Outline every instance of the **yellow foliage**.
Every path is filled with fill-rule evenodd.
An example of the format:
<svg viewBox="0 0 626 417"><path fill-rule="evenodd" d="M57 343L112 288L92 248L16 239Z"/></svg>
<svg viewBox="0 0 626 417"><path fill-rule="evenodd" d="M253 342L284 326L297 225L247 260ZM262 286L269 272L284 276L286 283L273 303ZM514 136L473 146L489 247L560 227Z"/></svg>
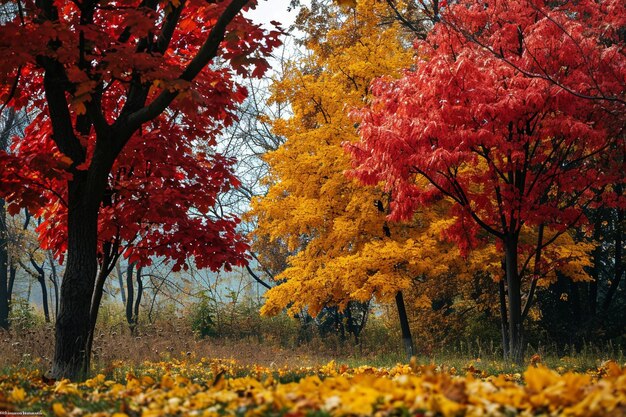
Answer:
<svg viewBox="0 0 626 417"><path fill-rule="evenodd" d="M11 392L11 397L10 395L11 400L15 402L19 402L23 401L26 397L26 393L24 389L19 387L14 387L12 391Z"/></svg>
<svg viewBox="0 0 626 417"><path fill-rule="evenodd" d="M357 3L357 1L355 0L336 0L336 3L342 6L352 7L356 7Z"/></svg>
<svg viewBox="0 0 626 417"><path fill-rule="evenodd" d="M68 383L61 381L49 386L37 371L18 371L12 374L0 374L0 403L11 412L19 410L38 410L42 407L56 417L106 417L196 415L216 416L231 415L254 416L284 415L299 416L322 414L332 417L351 416L432 415L445 416L549 416L622 417L626 411L626 369L612 361L586 373L558 373L542 366L532 366L522 374L488 375L481 372L458 377L453 371L429 366L399 364L391 368L364 366L353 368L333 362L315 368L266 368L256 365L246 367L235 363L202 358L199 363L180 361L148 363L133 380L152 381L147 385L117 391L116 387L124 386L123 376L112 377L95 388L86 383L75 385L78 391L73 394L60 394L58 387ZM214 384L214 368L226 374L219 385ZM76 406L79 402L102 411L95 412ZM297 382L285 383L278 382L284 377ZM4 397L10 389L12 394Z"/></svg>
<svg viewBox="0 0 626 417"><path fill-rule="evenodd" d="M55 388L55 393L62 394L75 394L79 393L78 389L76 384L72 383L69 380L65 379L61 381L60 381Z"/></svg>
<svg viewBox="0 0 626 417"><path fill-rule="evenodd" d="M105 383L105 375L101 374L98 374L93 378L86 380L85 383L88 387L93 388L100 386Z"/></svg>
<svg viewBox="0 0 626 417"><path fill-rule="evenodd" d="M54 403L52 406L52 410L55 416L58 417L66 417L68 414L64 407L61 403Z"/></svg>
<svg viewBox="0 0 626 417"><path fill-rule="evenodd" d="M336 1L351 8L331 6L320 15L304 14L310 22L301 22L306 34L305 43L309 53L286 64L285 76L272 86L272 102L289 105L292 111L289 119L269 120L275 134L286 139L284 145L264 157L271 168L266 182L271 186L265 196L253 202L251 215L259 222L254 237L262 260L271 260L271 243L283 247L282 254L289 252L287 264L275 278L280 284L267 292L262 314L275 315L287 307L290 314L298 314L305 308L309 314L316 315L328 304L345 308L350 301L366 302L374 297L383 302L391 301L400 289L420 316L417 325L425 332L450 324L454 317L442 317L442 312L432 307L436 300L450 300L458 311L498 310L497 286L489 284L502 278L502 253L488 238L463 259L457 247L444 239L446 232L457 220L447 215L450 202L443 200L419 211L411 221L401 224L390 222L385 218L394 199L380 187L365 187L345 176L352 166L344 147L358 140L357 128L349 116L350 110L367 104L369 84L378 76L395 77L414 60L410 39L397 22L381 24L382 16L389 16L387 3L374 0ZM542 255L542 264L553 266L549 274L541 277L538 284L545 287L555 279L555 268L577 281L590 279L583 269L589 265L589 246L575 242L569 234L563 234ZM520 254L521 265L525 265L523 291L527 289L534 272L533 244L537 241L537 229L525 227L520 238L525 252ZM547 230L543 241L550 239L554 232ZM485 170L487 165L463 169ZM445 401L435 400L445 409ZM539 316L531 309L530 318Z"/></svg>
<svg viewBox="0 0 626 417"><path fill-rule="evenodd" d="M392 300L398 290L410 288L413 278L419 275L433 277L446 275L461 262L458 252L452 245L441 242L441 230L453 220L440 218L440 207L435 207L409 224L393 224L386 221L386 207L390 204L388 195L377 187L364 187L344 175L350 168L350 161L342 145L358 140L356 128L348 116L349 109L364 105L370 81L379 76L398 76L401 69L410 65L413 52L409 46L408 38L397 24L381 25L379 20L389 11L384 3L373 0L358 0L348 14L330 13L327 33L310 35L306 44L311 53L297 61L288 64L287 76L273 85L273 101L290 103L293 113L292 118L272 121L274 133L286 138L285 144L265 157L271 168L269 191L265 197L254 202L252 214L258 218L257 240L266 235L271 240L284 242L293 254L286 269L275 278L283 283L268 292L263 314L276 314L290 304L290 312L294 314L305 308L314 316L326 305L346 306L348 301L367 301L374 296L383 301ZM266 244L258 245L261 255ZM384 231L388 226L390 237Z"/></svg>

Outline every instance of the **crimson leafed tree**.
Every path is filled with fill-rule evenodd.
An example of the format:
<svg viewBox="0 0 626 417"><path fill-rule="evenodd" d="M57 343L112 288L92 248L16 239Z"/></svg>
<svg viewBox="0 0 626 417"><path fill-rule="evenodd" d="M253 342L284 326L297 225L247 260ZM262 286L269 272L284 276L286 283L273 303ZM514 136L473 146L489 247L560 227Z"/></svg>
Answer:
<svg viewBox="0 0 626 417"><path fill-rule="evenodd" d="M502 249L505 277L500 293L506 301L502 319L507 322L511 357L517 361L523 360L523 319L527 315L542 268L542 251L570 227L585 224L583 208L601 204L625 206L624 196L613 192L624 180L624 128L626 120L626 58L625 53L626 10L620 1L545 2L541 1L484 1L467 0L444 5L427 40L416 42L416 65L399 80L377 80L373 85L374 100L368 108L356 113L360 123L361 143L350 148L355 161L354 175L370 185L383 181L394 196L392 218L410 218L419 205L428 204L443 196L455 202L449 214L458 220L448 233L465 251L471 250L480 239L495 238ZM536 236L535 243L520 242L520 234L526 229ZM522 278L528 278L528 294L522 294Z"/></svg>
<svg viewBox="0 0 626 417"><path fill-rule="evenodd" d="M148 262L151 254L174 259L175 267L184 267L186 258L193 256L198 265L214 268L244 263L245 245L235 232L236 219L211 217L208 213L218 193L237 183L229 169L230 161L217 154L194 152L198 144L213 145L220 130L232 123L234 107L245 98L245 90L234 81L235 74L260 76L268 66L264 58L278 43L278 31L267 33L240 14L257 3L253 0L85 1L18 0L8 21L0 26L0 98L12 108L28 107L36 116L23 139L15 139L13 154L0 153L0 181L9 212L24 207L46 218L39 230L44 245L67 257L57 321L53 376L78 378L88 370L93 308L98 306L97 282L107 266L123 249L131 261Z"/></svg>

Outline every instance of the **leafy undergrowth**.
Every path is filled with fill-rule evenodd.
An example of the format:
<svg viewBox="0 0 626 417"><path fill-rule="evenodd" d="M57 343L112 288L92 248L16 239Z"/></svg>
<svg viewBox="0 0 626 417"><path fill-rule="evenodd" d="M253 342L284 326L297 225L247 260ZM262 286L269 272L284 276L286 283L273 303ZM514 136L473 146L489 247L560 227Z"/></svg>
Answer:
<svg viewBox="0 0 626 417"><path fill-rule="evenodd" d="M203 360L197 361L148 362L134 369L119 362L103 373L82 383L47 380L39 371L19 370L0 377L0 410L17 411L42 411L47 415L59 417L107 416L118 417L195 416L209 417L227 415L242 417L264 416L273 417L311 417L373 415L379 417L398 416L626 416L626 369L611 361L605 363L598 369L584 373L567 372L562 374L539 365L530 367L522 374L489 375L472 367L458 371L452 368L398 365L392 368L379 368L364 366L352 368L332 362L322 367L284 368L277 369L239 365L235 361Z"/></svg>

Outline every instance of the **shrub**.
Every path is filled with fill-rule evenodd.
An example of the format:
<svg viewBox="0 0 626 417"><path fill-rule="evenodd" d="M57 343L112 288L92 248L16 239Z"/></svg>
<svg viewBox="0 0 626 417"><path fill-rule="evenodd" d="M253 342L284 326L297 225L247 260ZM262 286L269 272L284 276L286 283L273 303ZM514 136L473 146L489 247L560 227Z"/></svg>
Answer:
<svg viewBox="0 0 626 417"><path fill-rule="evenodd" d="M25 298L15 298L11 303L11 308L9 317L11 329L17 332L30 330L44 323L44 318L36 312L35 308Z"/></svg>
<svg viewBox="0 0 626 417"><path fill-rule="evenodd" d="M215 321L216 308L215 305L215 300L204 291L199 294L199 300L196 304L191 305L187 316L191 328L195 334L202 338L216 336L217 332Z"/></svg>

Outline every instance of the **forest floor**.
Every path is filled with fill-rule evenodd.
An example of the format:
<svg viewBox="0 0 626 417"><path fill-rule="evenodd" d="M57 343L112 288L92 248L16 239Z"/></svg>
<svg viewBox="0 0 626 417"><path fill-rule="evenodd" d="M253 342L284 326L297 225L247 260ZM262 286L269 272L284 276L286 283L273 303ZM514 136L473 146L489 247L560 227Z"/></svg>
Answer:
<svg viewBox="0 0 626 417"><path fill-rule="evenodd" d="M529 352L526 363L521 366L502 361L494 349L484 351L479 347L419 356L408 363L402 352L367 350L349 344L331 347L315 341L298 347L281 347L276 339L199 339L173 322L168 327L144 327L139 335L133 336L124 328L110 327L95 336L92 378L82 383L49 380L46 376L53 350L53 328L45 325L18 332L0 334L0 416L7 417L16 412L38 412L55 417L158 417L162 416L321 417L374 415L378 417L475 416L625 416L626 412L626 363L622 352L611 348L604 351L588 349L561 356Z"/></svg>
<svg viewBox="0 0 626 417"><path fill-rule="evenodd" d="M585 372L557 372L538 363L532 364L522 373L501 373L495 376L471 367L463 369L445 366L421 366L416 363L386 367L365 366L351 367L333 361L321 366L278 366L244 365L236 361L197 358L192 354L186 360L172 359L136 365L117 360L106 369L83 382L52 381L44 377L41 371L15 368L0 373L0 415L14 416L16 412L33 412L56 417L131 417L192 416L215 417L230 415L241 417L264 416L268 417L411 416L415 417L502 416L582 416L623 417L626 413L626 368L611 360Z"/></svg>

